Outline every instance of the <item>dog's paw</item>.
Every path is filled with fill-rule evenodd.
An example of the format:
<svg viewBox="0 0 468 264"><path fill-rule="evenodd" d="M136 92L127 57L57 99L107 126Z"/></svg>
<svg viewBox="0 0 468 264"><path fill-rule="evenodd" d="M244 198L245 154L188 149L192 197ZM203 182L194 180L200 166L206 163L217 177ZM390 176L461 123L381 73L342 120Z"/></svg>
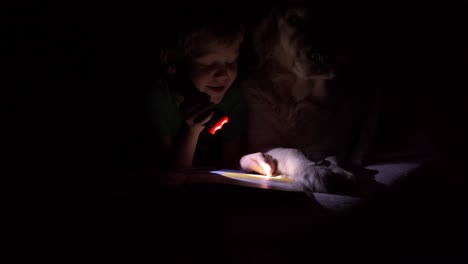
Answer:
<svg viewBox="0 0 468 264"><path fill-rule="evenodd" d="M306 190L317 192L326 193L331 193L344 192L348 189L347 187L351 186L355 179L352 173L347 171L340 167L335 163L330 162L330 164L318 163L308 165L304 168L301 171L297 176L296 180L300 182Z"/></svg>

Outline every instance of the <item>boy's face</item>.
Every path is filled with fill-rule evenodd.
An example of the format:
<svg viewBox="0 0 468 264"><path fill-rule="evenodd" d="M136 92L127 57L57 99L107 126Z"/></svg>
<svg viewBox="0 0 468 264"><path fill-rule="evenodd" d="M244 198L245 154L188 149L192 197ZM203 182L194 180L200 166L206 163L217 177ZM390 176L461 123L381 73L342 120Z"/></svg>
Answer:
<svg viewBox="0 0 468 264"><path fill-rule="evenodd" d="M230 45L228 44L220 43L213 41L199 44L196 48L198 54L190 61L190 78L194 84L200 91L208 94L211 98L212 103L219 104L227 91L234 81L237 76L237 60L241 43L241 37Z"/></svg>

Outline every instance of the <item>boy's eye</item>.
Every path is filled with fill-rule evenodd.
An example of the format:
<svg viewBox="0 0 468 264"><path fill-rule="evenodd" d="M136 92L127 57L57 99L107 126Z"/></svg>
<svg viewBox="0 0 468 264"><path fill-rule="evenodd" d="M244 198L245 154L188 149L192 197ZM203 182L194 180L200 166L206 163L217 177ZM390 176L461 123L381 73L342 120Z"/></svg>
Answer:
<svg viewBox="0 0 468 264"><path fill-rule="evenodd" d="M195 60L195 63L199 65L205 66L209 66L215 63L209 60Z"/></svg>
<svg viewBox="0 0 468 264"><path fill-rule="evenodd" d="M197 65L204 68L209 69L213 69L221 67L223 67L223 64L221 63L207 63L199 62L195 64ZM224 65L230 66L233 65L237 63L237 59L233 59L235 60L225 62Z"/></svg>
<svg viewBox="0 0 468 264"><path fill-rule="evenodd" d="M213 65L216 61L210 56L201 56L196 58L195 58L191 61L195 64L203 66L209 66Z"/></svg>
<svg viewBox="0 0 468 264"><path fill-rule="evenodd" d="M217 67L216 64L200 64L198 65L206 69L213 69Z"/></svg>
<svg viewBox="0 0 468 264"><path fill-rule="evenodd" d="M215 63L208 61L195 61L194 64L198 66L204 67L205 68L214 67L215 65Z"/></svg>

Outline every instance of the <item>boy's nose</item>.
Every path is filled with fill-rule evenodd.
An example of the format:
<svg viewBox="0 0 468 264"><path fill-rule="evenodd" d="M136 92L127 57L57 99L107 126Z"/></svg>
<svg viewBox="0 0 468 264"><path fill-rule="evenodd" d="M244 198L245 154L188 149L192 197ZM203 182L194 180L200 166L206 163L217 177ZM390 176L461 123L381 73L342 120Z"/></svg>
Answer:
<svg viewBox="0 0 468 264"><path fill-rule="evenodd" d="M229 73L227 67L225 66L220 66L217 70L215 74L216 79L217 78L228 77Z"/></svg>

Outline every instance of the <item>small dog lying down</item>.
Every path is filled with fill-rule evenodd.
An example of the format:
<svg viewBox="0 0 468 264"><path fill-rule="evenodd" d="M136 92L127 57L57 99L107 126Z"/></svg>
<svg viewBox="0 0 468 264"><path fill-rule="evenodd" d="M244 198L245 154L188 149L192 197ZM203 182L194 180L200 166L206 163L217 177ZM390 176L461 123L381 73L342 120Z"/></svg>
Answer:
<svg viewBox="0 0 468 264"><path fill-rule="evenodd" d="M339 43L346 43L335 39L327 42L335 32L329 34L319 31L323 27L305 7L277 6L252 29L251 42L254 57L248 65L254 65L241 79L241 86L245 92L249 109L249 152L253 153L243 157L240 162L243 169L264 174L282 174L303 184L305 189L318 192L338 192L355 181L354 175L342 167L340 162L353 167L359 167L366 152L374 130L376 116L373 103L376 98L375 87L366 85L367 77L361 78L362 72L351 66L354 58L342 50Z"/></svg>

